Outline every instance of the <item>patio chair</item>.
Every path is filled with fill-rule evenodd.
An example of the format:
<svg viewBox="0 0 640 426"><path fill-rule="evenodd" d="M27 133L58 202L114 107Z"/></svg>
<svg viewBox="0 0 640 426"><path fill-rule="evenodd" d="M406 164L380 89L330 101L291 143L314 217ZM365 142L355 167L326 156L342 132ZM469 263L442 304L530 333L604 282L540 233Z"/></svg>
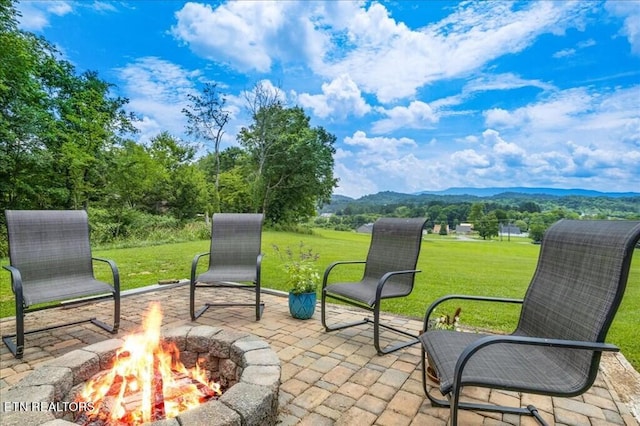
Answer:
<svg viewBox="0 0 640 426"><path fill-rule="evenodd" d="M195 256L192 262L190 285L190 314L193 322L202 315L209 307L254 306L255 310L256 320L260 320L264 307L260 300L261 238L263 219L263 214L223 213L213 215L210 252L199 254ZM195 307L195 290L202 287L210 288L219 287L249 289L255 289L255 303L207 303L196 312ZM197 268L199 259L204 256L209 256L208 270L197 276Z"/></svg>
<svg viewBox="0 0 640 426"><path fill-rule="evenodd" d="M605 343L606 335L623 296L635 245L640 237L640 221L609 221L561 220L548 229L544 236L536 270L523 300L492 297L454 295L442 297L431 304L425 315L424 330L428 329L430 315L438 305L447 300L460 299L487 302L521 303L521 312L516 330L510 335L496 335L440 330L428 330L420 336L422 347L422 379L424 391L435 406L450 407L450 425L457 425L459 409L478 410L533 416L542 424L546 424L537 409L531 405L524 407L509 407L461 401L461 391L466 385L553 396L571 397L582 394L590 388L596 378L602 351L619 351L615 345ZM427 361L436 372L440 381L440 392L448 398L442 399L429 393L425 374Z"/></svg>
<svg viewBox="0 0 640 426"><path fill-rule="evenodd" d="M16 334L2 336L3 341L16 358L22 358L24 351L24 335L86 322L90 322L113 334L117 334L120 317L120 289L119 274L116 264L110 260L92 257L89 238L89 228L87 214L84 210L53 211L5 210L8 234L10 266L4 266L11 274L11 285L15 297L16 319ZM113 297L114 301L113 327L95 318L50 326L25 332L24 319L26 313L58 306L62 304L72 306L74 303ZM107 263L111 269L113 285L94 279L93 260Z"/></svg>
<svg viewBox="0 0 640 426"><path fill-rule="evenodd" d="M396 298L408 296L413 290L416 273L421 271L415 269L419 255L425 218L402 219L398 218L381 218L373 224L372 237L366 261L337 261L328 266L324 273L321 297L321 321L326 331L334 331L371 322L373 322L374 336L374 345L379 355L390 353L418 342L417 336L406 331L380 322L380 306L383 299ZM328 325L326 319L327 314L326 303L327 298L335 299L374 313L372 321L368 316L361 321L332 325ZM328 284L329 275L336 266L346 264L365 264L362 280L355 282L339 282ZM380 346L380 327L384 328L411 338L394 345Z"/></svg>

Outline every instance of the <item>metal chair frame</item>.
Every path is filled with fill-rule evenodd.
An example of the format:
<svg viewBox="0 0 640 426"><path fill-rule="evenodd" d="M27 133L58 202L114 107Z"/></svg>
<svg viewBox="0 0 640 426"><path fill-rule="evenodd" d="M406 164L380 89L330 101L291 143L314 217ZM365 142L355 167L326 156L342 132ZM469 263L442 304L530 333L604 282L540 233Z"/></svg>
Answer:
<svg viewBox="0 0 640 426"><path fill-rule="evenodd" d="M72 295L59 294L58 303L48 302L44 307L37 303L35 307L27 306L24 296L24 286L30 284L23 282L21 269L12 265L3 266L11 275L11 283L15 301L16 313L16 333L1 336L3 341L14 357L19 359L23 357L25 344L25 335L32 334L54 329L90 322L112 334L117 334L120 320L120 278L118 269L115 263L111 260L95 257L89 257L93 261L107 262L111 270L113 283L111 295L101 295L69 300ZM26 331L24 323L25 315L32 312L64 306L72 306L78 304L107 299L113 297L114 301L113 327L94 317L76 321L63 323ZM65 216L76 215L75 220L86 221L88 230L88 224L86 212L82 211L13 211L8 210L5 212L7 219L7 226L10 234L14 233L14 227L9 221L18 220L20 215L37 215L41 217L50 216L55 224L55 215ZM9 235L9 245L10 259L18 253L12 252L11 241L17 236Z"/></svg>

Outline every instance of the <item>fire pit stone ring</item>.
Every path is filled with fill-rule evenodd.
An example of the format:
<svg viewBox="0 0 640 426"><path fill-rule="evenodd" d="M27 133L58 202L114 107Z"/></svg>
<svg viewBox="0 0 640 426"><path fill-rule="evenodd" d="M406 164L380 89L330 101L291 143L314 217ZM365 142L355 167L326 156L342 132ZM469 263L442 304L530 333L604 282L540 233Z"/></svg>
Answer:
<svg viewBox="0 0 640 426"><path fill-rule="evenodd" d="M175 418L154 421L153 426L200 425L273 425L277 423L278 399L281 371L280 360L267 342L254 335L205 325L185 325L162 330L162 340L174 342L180 351L180 358L187 368L193 367L198 359L205 359L203 366L217 377L226 390L217 400L210 400L197 407L181 413ZM36 368L32 373L3 393L2 412L3 426L24 425L73 426L73 412L83 408L74 405L75 396L89 379L99 372L111 368L117 351L124 341L119 339L110 339L70 352Z"/></svg>

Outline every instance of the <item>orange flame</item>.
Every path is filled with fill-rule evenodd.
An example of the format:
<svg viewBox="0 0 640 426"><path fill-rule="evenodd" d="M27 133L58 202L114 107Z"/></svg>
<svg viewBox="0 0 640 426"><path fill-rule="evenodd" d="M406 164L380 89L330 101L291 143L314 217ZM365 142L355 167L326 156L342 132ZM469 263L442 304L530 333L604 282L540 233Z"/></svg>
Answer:
<svg viewBox="0 0 640 426"><path fill-rule="evenodd" d="M122 424L139 425L164 418L174 418L181 412L199 405L213 396L222 394L219 384L208 380L207 374L198 365L188 370L179 359L179 350L174 344L160 341L160 331L162 316L159 305L154 302L143 323L143 333L131 335L125 338L123 346L117 351L113 367L88 381L77 400L93 404L93 411L86 413L89 421L99 420L112 425Z"/></svg>

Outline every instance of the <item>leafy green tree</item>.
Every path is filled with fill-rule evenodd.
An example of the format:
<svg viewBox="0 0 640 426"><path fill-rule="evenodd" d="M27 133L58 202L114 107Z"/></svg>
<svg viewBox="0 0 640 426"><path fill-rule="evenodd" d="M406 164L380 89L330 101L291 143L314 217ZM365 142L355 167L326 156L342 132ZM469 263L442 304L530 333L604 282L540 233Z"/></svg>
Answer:
<svg viewBox="0 0 640 426"><path fill-rule="evenodd" d="M193 164L180 165L171 178L169 204L173 215L180 220L195 218L197 214L207 211L210 207L216 194L209 190L210 186L207 183L206 178L203 172Z"/></svg>
<svg viewBox="0 0 640 426"><path fill-rule="evenodd" d="M290 223L308 218L314 215L317 207L329 200L337 181L333 176L333 159L335 136L329 133L322 127L311 128L309 120L301 107L285 108L277 102L276 104L259 110L250 126L241 130L238 136L239 142L247 151L252 169L252 184L255 210L263 212L267 220L273 223Z"/></svg>
<svg viewBox="0 0 640 426"><path fill-rule="evenodd" d="M247 180L247 173L240 167L235 167L221 173L220 178L220 210L226 212L239 212L237 213L247 212L252 210L252 199Z"/></svg>
<svg viewBox="0 0 640 426"><path fill-rule="evenodd" d="M207 177L202 169L192 162L195 156L195 148L181 142L167 132L163 132L152 139L148 150L153 161L162 166L162 178L157 181L154 189L156 206L166 205L174 216L180 220L193 218L198 214L217 209L218 202L215 188L208 184Z"/></svg>
<svg viewBox="0 0 640 426"><path fill-rule="evenodd" d="M111 200L110 207L115 209L130 208L144 209L150 212L155 208L157 203L161 198L158 188L163 186L167 179L167 173L162 163L153 158L146 147L133 141L125 141L123 145L114 149L112 161L109 171L110 190L107 198Z"/></svg>
<svg viewBox="0 0 640 426"><path fill-rule="evenodd" d="M468 214L468 219L470 222L475 224L475 222L479 221L485 214L485 207L484 203L473 203L470 209L469 216Z"/></svg>
<svg viewBox="0 0 640 426"><path fill-rule="evenodd" d="M442 221L440 225L439 235L448 235L447 228L448 224L446 221Z"/></svg>
<svg viewBox="0 0 640 426"><path fill-rule="evenodd" d="M522 203L521 203L518 209L522 212L537 213L541 212L541 210L540 206L536 203L532 201L526 201Z"/></svg>
<svg viewBox="0 0 640 426"><path fill-rule="evenodd" d="M68 192L67 206L75 208L86 207L91 199L96 199L103 195L108 157L115 145L121 142L121 135L136 132L132 122L136 119L134 115L126 113L123 108L128 102L126 98L110 96L111 84L101 80L95 72L89 71L79 76L72 75L73 67L64 63L60 68L63 72L56 76L55 84L59 87L53 102L54 114L57 118L52 132L47 135L46 143L56 162L58 175L62 177L64 186Z"/></svg>
<svg viewBox="0 0 640 426"><path fill-rule="evenodd" d="M40 137L50 126L53 119L49 106L49 97L44 82L46 69L56 63L51 46L44 41L30 34L19 31L17 25L17 12L14 6L15 2L8 0L0 0L0 204L0 208L23 208L46 207L51 205L47 198L50 192L50 176L53 160Z"/></svg>
<svg viewBox="0 0 640 426"><path fill-rule="evenodd" d="M474 224L474 228L483 239L491 239L492 236L497 236L499 231L499 223L497 218L493 212L483 216Z"/></svg>
<svg viewBox="0 0 640 426"><path fill-rule="evenodd" d="M534 243L540 243L546 230L548 226L544 222L541 216L536 214L532 219L529 225L529 236Z"/></svg>
<svg viewBox="0 0 640 426"><path fill-rule="evenodd" d="M109 97L111 85L98 78L97 74L90 72L77 76L74 68L69 62L57 59L59 52L42 38L18 30L16 22L17 13L13 1L1 0L0 5L0 116L0 200L2 207L24 208L37 207L86 207L90 199L99 197L106 183L104 179L107 159L120 134L134 131L132 124L133 116L126 114L122 108L128 102L125 98Z"/></svg>

